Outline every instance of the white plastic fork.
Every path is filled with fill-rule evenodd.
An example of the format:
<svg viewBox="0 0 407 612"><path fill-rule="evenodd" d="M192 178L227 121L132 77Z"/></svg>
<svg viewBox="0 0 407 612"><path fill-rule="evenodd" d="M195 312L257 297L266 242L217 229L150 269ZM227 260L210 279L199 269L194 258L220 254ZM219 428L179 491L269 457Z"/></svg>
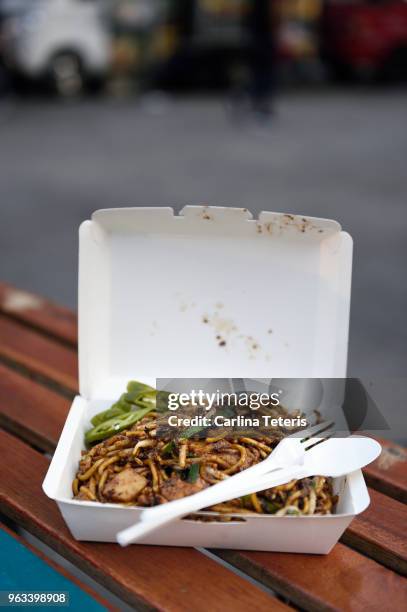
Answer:
<svg viewBox="0 0 407 612"><path fill-rule="evenodd" d="M295 433L283 439L266 459L255 465L193 495L144 510L141 514L139 522L122 531L117 534L117 540L121 545L125 546L138 539L143 535L159 527L161 522L165 523L174 518L179 517L237 496L236 491L248 486L253 488L253 484L263 475L290 466L299 467L303 464L306 450L322 440L330 437L333 432L333 422L325 422ZM260 490L255 484L251 493Z"/></svg>

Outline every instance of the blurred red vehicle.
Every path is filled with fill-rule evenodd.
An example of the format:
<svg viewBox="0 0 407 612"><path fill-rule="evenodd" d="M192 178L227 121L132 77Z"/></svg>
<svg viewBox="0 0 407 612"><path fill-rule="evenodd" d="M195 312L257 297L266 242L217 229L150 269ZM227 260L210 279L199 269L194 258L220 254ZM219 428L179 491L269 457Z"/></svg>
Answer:
<svg viewBox="0 0 407 612"><path fill-rule="evenodd" d="M384 76L393 79L407 79L407 1L401 0L328 0L325 4L322 20L321 39L322 55L336 76L341 77L356 76L366 78Z"/></svg>

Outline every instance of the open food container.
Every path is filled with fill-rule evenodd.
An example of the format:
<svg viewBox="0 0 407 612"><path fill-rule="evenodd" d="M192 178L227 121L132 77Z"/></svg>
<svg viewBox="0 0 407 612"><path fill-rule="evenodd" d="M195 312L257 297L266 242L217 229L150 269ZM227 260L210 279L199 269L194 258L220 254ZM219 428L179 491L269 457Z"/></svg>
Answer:
<svg viewBox="0 0 407 612"><path fill-rule="evenodd" d="M136 522L143 508L72 499L72 483L84 445L84 435L92 416L113 404L134 377L153 386L157 378L271 378L344 377L346 373L352 254L352 240L336 221L263 211L256 220L247 209L188 206L177 216L171 208L134 208L99 210L80 229L79 288L79 351L80 395L74 400L42 489L56 502L75 539L114 542L117 532ZM320 516L233 515L229 522L204 522L182 518L145 537L141 544L192 546L312 553L328 553L353 518L368 506L369 498L361 470L334 481L334 492L340 495L335 514Z"/></svg>

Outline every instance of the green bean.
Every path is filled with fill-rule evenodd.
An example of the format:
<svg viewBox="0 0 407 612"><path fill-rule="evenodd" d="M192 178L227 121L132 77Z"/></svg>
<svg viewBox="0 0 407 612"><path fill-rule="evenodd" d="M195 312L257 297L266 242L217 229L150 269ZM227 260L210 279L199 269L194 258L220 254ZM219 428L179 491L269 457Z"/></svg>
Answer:
<svg viewBox="0 0 407 612"><path fill-rule="evenodd" d="M120 399L108 409L95 415L91 420L92 425L96 426L115 417L125 414L131 411L132 405L123 400L124 396L123 394Z"/></svg>
<svg viewBox="0 0 407 612"><path fill-rule="evenodd" d="M139 421L150 412L154 410L154 406L146 406L148 407L141 408L135 411L128 412L124 414L120 414L115 417L100 423L96 426L86 432L85 437L85 443L90 444L100 441L113 435L129 427Z"/></svg>
<svg viewBox="0 0 407 612"><path fill-rule="evenodd" d="M187 481L192 484L196 482L198 478L200 470L200 466L199 463L196 463L192 464L188 471Z"/></svg>

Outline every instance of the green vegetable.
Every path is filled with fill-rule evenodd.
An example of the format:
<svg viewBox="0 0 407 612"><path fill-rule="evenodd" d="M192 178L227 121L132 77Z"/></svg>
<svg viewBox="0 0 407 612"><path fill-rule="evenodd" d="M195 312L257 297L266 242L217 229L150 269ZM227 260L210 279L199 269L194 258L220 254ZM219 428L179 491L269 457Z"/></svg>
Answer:
<svg viewBox="0 0 407 612"><path fill-rule="evenodd" d="M206 429L206 427L202 426L191 426L182 432L179 437L182 439L190 438L196 434Z"/></svg>
<svg viewBox="0 0 407 612"><path fill-rule="evenodd" d="M165 391L158 391L152 387L136 381L129 381L127 388L127 392L124 396L125 401L142 406L146 406L150 404L154 404L155 409L161 412L167 411L168 407L168 399L169 393Z"/></svg>
<svg viewBox="0 0 407 612"><path fill-rule="evenodd" d="M85 433L85 442L89 444L102 440L129 427L151 411L156 410L163 412L167 410L169 393L164 391L157 391L153 387L137 381L129 381L126 392L122 394L118 401L113 404L110 408L97 414L91 419L91 423L94 427Z"/></svg>
<svg viewBox="0 0 407 612"><path fill-rule="evenodd" d="M113 435L129 427L141 419L155 408L150 406L149 406L144 408L140 408L136 411L133 411L122 414L108 420L102 422L85 433L85 443L90 444L100 441Z"/></svg>
<svg viewBox="0 0 407 612"><path fill-rule="evenodd" d="M233 407L231 406L222 406L221 408L217 407L216 410L216 415L218 415L222 416L226 418L232 417L236 415L236 413Z"/></svg>
<svg viewBox="0 0 407 612"><path fill-rule="evenodd" d="M123 414L127 413L132 409L132 405L128 403L124 400L124 393L119 400L108 409L95 415L91 420L92 425L96 426L106 421Z"/></svg>
<svg viewBox="0 0 407 612"><path fill-rule="evenodd" d="M155 410L159 395L160 399L160 408L167 403L168 393L164 392L158 392L152 387L136 381L130 381L127 386L127 392L122 394L118 401L113 404L110 408L95 415L91 420L92 425L96 426L111 419L141 408L145 408L149 407Z"/></svg>
<svg viewBox="0 0 407 612"><path fill-rule="evenodd" d="M245 506L251 503L251 499L250 495L245 495L239 498L241 499L241 500Z"/></svg>
<svg viewBox="0 0 407 612"><path fill-rule="evenodd" d="M170 394L169 392L163 391L157 391L156 394L156 408L158 412L164 413L168 411L168 398Z"/></svg>
<svg viewBox="0 0 407 612"><path fill-rule="evenodd" d="M163 448L162 451L162 455L168 455L172 454L173 450L175 449L175 445L173 441L169 441Z"/></svg>
<svg viewBox="0 0 407 612"><path fill-rule="evenodd" d="M288 509L286 513L287 515L298 516L300 515L300 512L297 510L292 509Z"/></svg>
<svg viewBox="0 0 407 612"><path fill-rule="evenodd" d="M198 478L200 469L199 463L193 463L189 469L187 477L187 481L192 484L195 483Z"/></svg>
<svg viewBox="0 0 407 612"><path fill-rule="evenodd" d="M271 502L267 500L262 500L263 506L264 504L265 509L268 514L275 514L279 509L279 505L275 503Z"/></svg>
<svg viewBox="0 0 407 612"><path fill-rule="evenodd" d="M127 386L127 392L125 396L126 401L130 402L134 402L141 397L152 393L156 394L156 390L152 387L148 385L141 383L137 381L130 381Z"/></svg>

